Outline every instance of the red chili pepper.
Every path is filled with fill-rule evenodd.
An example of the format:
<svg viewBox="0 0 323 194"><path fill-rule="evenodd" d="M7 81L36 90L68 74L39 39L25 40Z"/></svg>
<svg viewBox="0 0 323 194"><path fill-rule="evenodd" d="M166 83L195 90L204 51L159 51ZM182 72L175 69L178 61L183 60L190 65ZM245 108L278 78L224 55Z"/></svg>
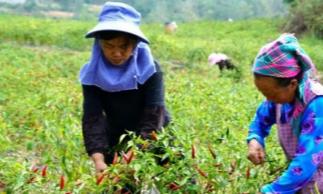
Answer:
<svg viewBox="0 0 323 194"><path fill-rule="evenodd" d="M0 189L5 189L6 185L5 183L0 181Z"/></svg>
<svg viewBox="0 0 323 194"><path fill-rule="evenodd" d="M212 165L217 168L218 167L222 167L222 163L216 163Z"/></svg>
<svg viewBox="0 0 323 194"><path fill-rule="evenodd" d="M215 184L213 184L209 182L209 184L208 182L205 188L206 191L210 193L213 192L214 192L214 186L213 185Z"/></svg>
<svg viewBox="0 0 323 194"><path fill-rule="evenodd" d="M31 170L33 170L31 171L35 173L38 172L39 168L38 166L37 166L32 166Z"/></svg>
<svg viewBox="0 0 323 194"><path fill-rule="evenodd" d="M128 164L133 160L134 154L133 150L132 149L127 152L128 160Z"/></svg>
<svg viewBox="0 0 323 194"><path fill-rule="evenodd" d="M210 152L214 160L215 158L216 160L216 156L217 157L215 152L209 144L208 146L209 152Z"/></svg>
<svg viewBox="0 0 323 194"><path fill-rule="evenodd" d="M181 188L180 187L179 185L178 185L174 182L173 182L169 184L168 187L170 190L175 191Z"/></svg>
<svg viewBox="0 0 323 194"><path fill-rule="evenodd" d="M195 166L195 168L201 176L205 177L206 179L208 177L207 173L203 171L197 166Z"/></svg>
<svg viewBox="0 0 323 194"><path fill-rule="evenodd" d="M193 159L196 158L196 148L194 144L192 144L191 149L191 154Z"/></svg>
<svg viewBox="0 0 323 194"><path fill-rule="evenodd" d="M159 140L158 139L157 134L155 131L152 131L151 135L151 139L155 141Z"/></svg>
<svg viewBox="0 0 323 194"><path fill-rule="evenodd" d="M119 176L115 176L112 181L114 184L119 182L120 181L120 177Z"/></svg>
<svg viewBox="0 0 323 194"><path fill-rule="evenodd" d="M60 185L60 190L63 190L65 186L65 179L64 175L62 175L60 176L60 180L59 187Z"/></svg>
<svg viewBox="0 0 323 194"><path fill-rule="evenodd" d="M118 153L116 152L115 151L114 156L112 163L113 165L117 163L118 161Z"/></svg>
<svg viewBox="0 0 323 194"><path fill-rule="evenodd" d="M249 179L250 177L250 167L247 167L246 174L246 178Z"/></svg>
<svg viewBox="0 0 323 194"><path fill-rule="evenodd" d="M27 181L27 184L31 184L32 183L35 182L35 178L37 177L33 176ZM2 186L0 185L0 186ZM2 188L0 187L0 188Z"/></svg>
<svg viewBox="0 0 323 194"><path fill-rule="evenodd" d="M105 176L104 172L103 174L100 175L97 179L96 184L99 185L100 185L103 180Z"/></svg>
<svg viewBox="0 0 323 194"><path fill-rule="evenodd" d="M132 161L134 156L134 151L133 153L132 149L128 151L127 154L123 153L122 156L123 154L123 160L124 160L126 164L128 164Z"/></svg>
<svg viewBox="0 0 323 194"><path fill-rule="evenodd" d="M46 165L44 166L43 166L41 174L42 177L45 177L47 174L47 167L49 166Z"/></svg>

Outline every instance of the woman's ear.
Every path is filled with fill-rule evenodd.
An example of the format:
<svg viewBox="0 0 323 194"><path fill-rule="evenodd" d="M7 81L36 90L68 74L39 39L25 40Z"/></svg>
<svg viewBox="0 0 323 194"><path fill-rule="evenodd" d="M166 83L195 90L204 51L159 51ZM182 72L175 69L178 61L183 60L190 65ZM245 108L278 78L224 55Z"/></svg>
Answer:
<svg viewBox="0 0 323 194"><path fill-rule="evenodd" d="M290 82L289 86L294 90L296 90L298 87L298 80L296 79L292 79Z"/></svg>

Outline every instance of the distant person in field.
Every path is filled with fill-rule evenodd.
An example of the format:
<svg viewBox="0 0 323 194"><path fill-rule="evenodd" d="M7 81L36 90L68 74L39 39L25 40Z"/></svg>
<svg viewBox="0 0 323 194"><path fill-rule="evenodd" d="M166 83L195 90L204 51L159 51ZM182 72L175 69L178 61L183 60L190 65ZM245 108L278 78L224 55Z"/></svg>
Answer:
<svg viewBox="0 0 323 194"><path fill-rule="evenodd" d="M170 34L171 34L175 33L178 27L176 22L174 21L170 21L172 22L165 22L164 27L165 33Z"/></svg>
<svg viewBox="0 0 323 194"><path fill-rule="evenodd" d="M316 188L323 194L323 87L314 79L315 67L310 58L300 46L297 39L291 34L283 34L276 40L262 47L255 59L253 66L254 82L258 90L266 97L265 101L261 103L250 126L249 133L247 138L248 144L248 159L255 164L262 164L265 160L265 143L264 139L269 135L271 126L276 123L278 130L279 142L289 163L288 168L275 180L271 183L264 185L261 189L261 193L301 193L305 194L316 193Z"/></svg>
<svg viewBox="0 0 323 194"><path fill-rule="evenodd" d="M92 50L92 55L88 63L83 66L80 72L80 80L82 84L83 94L83 112L82 125L85 147L87 152L94 162L97 174L103 172L112 161L120 136L126 133L126 130L133 131L144 139L150 139L155 131L161 130L169 121L169 117L165 107L163 76L159 65L154 59L148 45L148 40L142 32L139 26L141 18L140 13L135 9L127 4L114 2L108 2L104 5L99 17L98 24L86 34L86 38L93 38L94 42Z"/></svg>
<svg viewBox="0 0 323 194"><path fill-rule="evenodd" d="M222 72L225 69L231 70L236 69L236 66L233 64L228 56L222 53L211 53L208 57L208 63L211 65L216 65L218 66L220 71Z"/></svg>

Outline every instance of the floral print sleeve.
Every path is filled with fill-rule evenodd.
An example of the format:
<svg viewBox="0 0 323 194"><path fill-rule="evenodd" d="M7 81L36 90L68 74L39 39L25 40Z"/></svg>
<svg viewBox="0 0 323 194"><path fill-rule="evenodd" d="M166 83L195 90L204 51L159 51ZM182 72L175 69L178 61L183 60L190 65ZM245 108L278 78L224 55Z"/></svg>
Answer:
<svg viewBox="0 0 323 194"><path fill-rule="evenodd" d="M277 193L288 194L296 192L302 188L311 180L317 169L318 164L322 161L323 157L323 97L318 97L312 101L305 110L301 122L301 129L298 142L298 147L295 156L290 163L288 168L277 180L270 184L266 185L261 189L262 193Z"/></svg>
<svg viewBox="0 0 323 194"><path fill-rule="evenodd" d="M258 108L253 120L250 125L249 128L249 133L247 138L247 142L248 142L253 139L256 139L263 147L265 146L264 139L269 134L271 126L275 123L275 104L272 102L265 100L267 101L262 102Z"/></svg>

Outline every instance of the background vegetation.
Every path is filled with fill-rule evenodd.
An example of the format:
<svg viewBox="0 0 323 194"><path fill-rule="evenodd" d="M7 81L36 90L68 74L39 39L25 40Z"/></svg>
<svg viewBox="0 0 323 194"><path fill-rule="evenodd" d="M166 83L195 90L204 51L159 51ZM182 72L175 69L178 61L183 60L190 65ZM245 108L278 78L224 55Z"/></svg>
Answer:
<svg viewBox="0 0 323 194"><path fill-rule="evenodd" d="M178 1L168 0L159 1L145 0L119 0L132 5L138 9L142 14L145 21L152 22L158 22L162 23L168 21L174 20L178 22L206 19L212 19L227 20L228 18L237 19L243 19L255 17L272 17L285 15L287 12L286 6L283 4L283 0L246 0L242 1L238 0L205 0L201 1L191 0L182 0ZM2 5L12 9L17 13L25 13L36 15L44 15L44 12L47 12L51 10L56 10L70 12L74 12L74 18L86 20L94 20L100 8L98 5L101 5L107 1L105 0L26 0L24 4L18 4L14 5L10 4Z"/></svg>
<svg viewBox="0 0 323 194"><path fill-rule="evenodd" d="M309 31L313 32L317 37L322 38L323 38L323 12L321 11L323 8L323 1L319 0L284 0L291 5L290 12L290 18L287 22L284 28L288 31L294 32L300 34Z"/></svg>
<svg viewBox="0 0 323 194"><path fill-rule="evenodd" d="M204 0L202 1L188 0L175 1L171 0L155 1L149 0L119 0L132 5L138 9L142 15L144 22L164 23L170 21L185 22L189 21L214 20L239 20L255 18L276 18L287 17L288 19L282 24L281 28L285 31L301 34L305 32L309 31L319 38L323 37L323 5L323 0L242 0ZM57 18L69 18L94 21L102 6L108 0L71 0L67 1L63 0L0 0L0 13L10 13L35 16Z"/></svg>
<svg viewBox="0 0 323 194"><path fill-rule="evenodd" d="M120 153L119 162L109 168L105 177L100 182L95 178L93 165L84 150L80 124L82 99L78 73L81 66L89 60L92 41L83 38L85 33L94 25L95 21L86 21L47 19L23 16L0 15L0 135L0 192L11 193L99 193L105 190L110 194L126 185L134 185L138 191L155 187L162 193L256 193L262 185L275 179L286 168L285 160L276 140L276 132L274 128L267 142L267 161L265 165L258 167L252 165L246 158L246 142L247 128L258 104L263 98L254 88L250 68L255 55L262 45L279 36L281 27L287 21L279 19L259 19L230 22L222 21L194 21L180 24L177 32L173 34L165 34L161 23L145 23L142 28L150 40L153 53L162 66L165 77L167 106L173 117L173 123L166 128L164 133L158 134L159 142L141 142L138 138L131 141L129 146L139 143L149 144L153 147L166 147L166 154L158 157L170 157L173 162L168 166L158 166L154 161L155 155L148 151L144 152L132 147L135 157L128 165L126 156ZM299 38L301 43L319 69L323 71L323 42L310 32ZM240 73L227 71L220 73L217 67L207 65L207 55L212 52L222 52L228 55L236 66L240 69Z"/></svg>

